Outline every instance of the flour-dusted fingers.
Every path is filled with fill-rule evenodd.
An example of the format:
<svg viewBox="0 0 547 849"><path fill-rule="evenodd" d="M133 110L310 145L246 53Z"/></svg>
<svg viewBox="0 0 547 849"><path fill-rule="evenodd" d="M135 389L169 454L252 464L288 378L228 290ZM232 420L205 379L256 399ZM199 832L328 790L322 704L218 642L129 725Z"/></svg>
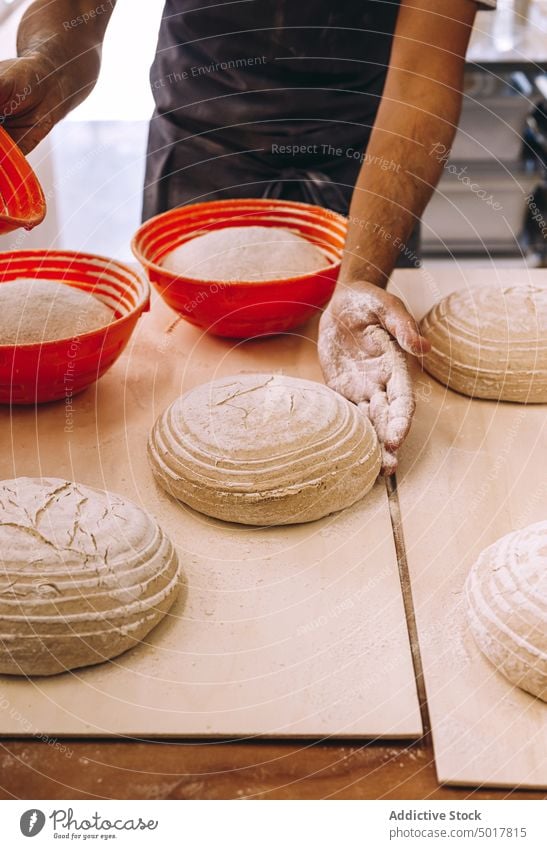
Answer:
<svg viewBox="0 0 547 849"><path fill-rule="evenodd" d="M317 347L318 357L325 381L334 391L339 391L336 385L337 373L337 365L340 356L339 345L338 323L332 314L330 310L326 309L323 313L320 320Z"/></svg>
<svg viewBox="0 0 547 849"><path fill-rule="evenodd" d="M384 432L384 443L387 449L393 451L397 451L400 447L407 435L410 429L414 407L412 399L402 397L389 404L388 420Z"/></svg>
<svg viewBox="0 0 547 849"><path fill-rule="evenodd" d="M377 316L373 309L379 297L373 292L363 299L362 311L358 311L353 303L353 326L350 321L352 314L347 297L338 314L330 308L325 312L321 320L318 347L319 356L326 382L330 387L358 405L362 413L368 416L375 429L379 441L384 451L384 472L390 475L396 466L396 452L408 432L414 410L414 399L411 381L404 352L396 340L380 322L380 309ZM399 319L412 320L398 299L392 298L387 302L395 304Z"/></svg>
<svg viewBox="0 0 547 849"><path fill-rule="evenodd" d="M370 406L368 401L363 401L357 404L358 408L363 415L370 419L369 410L369 406Z"/></svg>
<svg viewBox="0 0 547 849"><path fill-rule="evenodd" d="M370 324L362 332L360 341L361 349L366 358L367 362L373 365L373 361L378 358L383 356L389 350L390 345L393 341L387 331L378 324Z"/></svg>
<svg viewBox="0 0 547 849"><path fill-rule="evenodd" d="M374 395L374 402L372 405L373 415L371 415L371 403L367 401L358 404L358 409L369 418L377 434L380 445L382 461L381 474L388 476L395 472L397 465L397 458L395 452L384 444L380 434L387 425L387 420L389 415L386 394L379 391Z"/></svg>
<svg viewBox="0 0 547 849"><path fill-rule="evenodd" d="M372 337L365 344L364 333L360 330L346 329L344 319L335 317L327 310L321 318L318 342L318 356L325 380L329 387L354 403L358 403L369 398L370 372L368 365L367 347L376 347Z"/></svg>
<svg viewBox="0 0 547 849"><path fill-rule="evenodd" d="M397 433L396 424L392 419L392 409L385 391L378 390L372 397L369 406L369 417L376 431L380 444L382 455L382 474L387 475L393 474L397 465L396 446L390 443L391 436ZM402 428L408 430L409 423L401 423Z"/></svg>
<svg viewBox="0 0 547 849"><path fill-rule="evenodd" d="M379 440L382 445L385 441L385 437L387 428L389 421L389 408L388 401L385 389L378 387L370 399L369 408L369 417L376 431Z"/></svg>
<svg viewBox="0 0 547 849"><path fill-rule="evenodd" d="M403 350L413 355L419 356L428 352L431 346L428 340L421 335L417 323L409 313L401 300L395 296L386 292L382 306L378 311L382 326L395 338Z"/></svg>
<svg viewBox="0 0 547 849"><path fill-rule="evenodd" d="M387 477L395 473L397 467L398 461L396 453L390 450L384 445L381 446L382 462L381 474Z"/></svg>
<svg viewBox="0 0 547 849"><path fill-rule="evenodd" d="M391 373L386 389L389 411L388 421L384 434L384 442L389 449L396 451L400 446L409 431L415 408L415 401L413 387L404 354L399 350L394 350Z"/></svg>

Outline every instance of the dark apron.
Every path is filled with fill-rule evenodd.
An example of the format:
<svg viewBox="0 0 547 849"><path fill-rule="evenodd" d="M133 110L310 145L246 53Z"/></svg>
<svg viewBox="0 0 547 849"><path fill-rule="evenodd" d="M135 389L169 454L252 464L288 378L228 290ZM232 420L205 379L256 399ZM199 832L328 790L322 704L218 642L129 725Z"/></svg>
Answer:
<svg viewBox="0 0 547 849"><path fill-rule="evenodd" d="M157 106L150 124L144 194L143 219L182 204L223 198L273 197L323 205L346 215L383 90L398 8L398 0L310 0L225 0L167 0L160 27L157 52L149 77Z"/></svg>

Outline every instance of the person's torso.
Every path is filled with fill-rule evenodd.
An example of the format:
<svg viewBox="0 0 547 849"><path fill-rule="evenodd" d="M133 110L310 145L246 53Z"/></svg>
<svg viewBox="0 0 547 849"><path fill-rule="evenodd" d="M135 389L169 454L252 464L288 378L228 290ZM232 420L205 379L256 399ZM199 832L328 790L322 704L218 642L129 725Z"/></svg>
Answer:
<svg viewBox="0 0 547 849"><path fill-rule="evenodd" d="M398 8L398 1L374 0L314 0L300 3L296 0L200 0L167 0L160 28L158 47L150 77L158 113L191 132L217 130L226 136L238 139L248 136L308 137L320 134L324 139L331 133L333 144L367 133L375 116L384 84Z"/></svg>

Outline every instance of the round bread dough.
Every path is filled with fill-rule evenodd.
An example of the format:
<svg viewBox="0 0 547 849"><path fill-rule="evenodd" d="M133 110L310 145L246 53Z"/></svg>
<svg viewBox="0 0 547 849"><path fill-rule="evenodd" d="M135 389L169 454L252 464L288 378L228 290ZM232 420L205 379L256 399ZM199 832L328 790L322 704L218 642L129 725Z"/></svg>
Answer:
<svg viewBox="0 0 547 849"><path fill-rule="evenodd" d="M149 457L154 474L160 485L176 498L207 515L228 521L251 525L280 525L312 521L350 506L364 496L374 484L381 465L379 444L370 422L354 405L324 385L311 381L275 374L247 374L219 379L191 390L174 402L156 421L149 442Z"/></svg>
<svg viewBox="0 0 547 849"><path fill-rule="evenodd" d="M285 228L257 226L242 227L227 227L197 236L184 243L167 255L162 262L163 267L172 272L189 278L213 281L262 281L287 278L310 273L326 267L330 264L320 249L305 239Z"/></svg>
<svg viewBox="0 0 547 849"><path fill-rule="evenodd" d="M12 282L0 284L0 345L39 343L56 340L72 338L108 324L114 319L114 311L96 297L82 290L64 283L38 279L22 279Z"/></svg>
<svg viewBox="0 0 547 849"><path fill-rule="evenodd" d="M547 402L547 286L533 285L504 287L488 285L455 292L435 305L421 322L421 332L432 344L431 352L424 357L424 368L446 386L471 397L527 403Z"/></svg>
<svg viewBox="0 0 547 849"><path fill-rule="evenodd" d="M14 675L49 675L101 662L119 655L143 639L161 620L174 602L179 586L179 572L177 556L172 544L151 516L136 505L114 494L60 479L49 478L39 479L21 477L0 482L0 673Z"/></svg>
<svg viewBox="0 0 547 849"><path fill-rule="evenodd" d="M547 702L547 521L543 521L506 535L484 550L471 570L466 583L466 595L469 623L476 642L484 654L510 682Z"/></svg>

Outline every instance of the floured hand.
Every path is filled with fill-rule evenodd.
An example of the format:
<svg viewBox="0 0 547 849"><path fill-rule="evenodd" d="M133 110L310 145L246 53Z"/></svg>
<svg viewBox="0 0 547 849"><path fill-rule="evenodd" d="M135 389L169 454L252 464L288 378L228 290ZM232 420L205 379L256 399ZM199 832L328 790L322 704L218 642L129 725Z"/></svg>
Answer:
<svg viewBox="0 0 547 849"><path fill-rule="evenodd" d="M321 318L318 345L318 354L325 379L328 385L354 403L369 417L375 429L382 447L384 474L391 474L396 470L397 460L396 453L408 432L415 406L413 390L403 349L415 354L427 352L429 345L420 334L414 321L398 298L371 284L336 294Z"/></svg>

